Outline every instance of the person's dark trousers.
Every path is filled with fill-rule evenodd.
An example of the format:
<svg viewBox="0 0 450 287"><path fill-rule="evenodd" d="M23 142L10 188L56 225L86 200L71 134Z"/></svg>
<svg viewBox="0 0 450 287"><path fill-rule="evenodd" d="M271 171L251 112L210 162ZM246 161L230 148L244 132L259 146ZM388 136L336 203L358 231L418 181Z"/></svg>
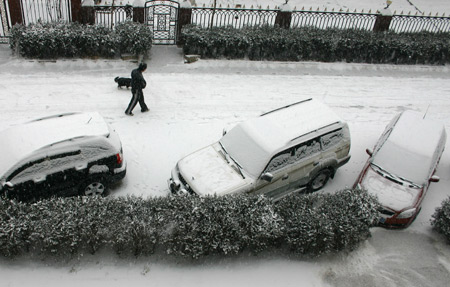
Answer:
<svg viewBox="0 0 450 287"><path fill-rule="evenodd" d="M125 112L126 113L130 115L137 104L139 102L141 109L141 111L148 111L148 108L145 102L143 93L141 89L139 89L135 91L132 91L132 98Z"/></svg>

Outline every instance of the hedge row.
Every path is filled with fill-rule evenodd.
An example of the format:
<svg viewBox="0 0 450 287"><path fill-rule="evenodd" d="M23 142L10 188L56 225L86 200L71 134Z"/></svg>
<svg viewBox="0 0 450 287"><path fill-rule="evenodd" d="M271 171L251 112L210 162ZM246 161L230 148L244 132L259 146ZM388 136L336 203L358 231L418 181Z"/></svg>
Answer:
<svg viewBox="0 0 450 287"><path fill-rule="evenodd" d="M65 57L101 57L110 58L126 53L130 53L135 55L146 54L151 48L152 40L152 34L150 29L145 25L130 21L116 25L114 30L100 26L92 25L84 25L77 23L53 22L55 23L39 23L28 26L16 25L12 28L11 32L10 47L20 55L24 57L33 58L45 59Z"/></svg>
<svg viewBox="0 0 450 287"><path fill-rule="evenodd" d="M263 197L236 196L216 197L175 196L144 199L136 197L85 197L59 198L28 204L6 199L0 200L0 254L7 257L13 257L23 254L38 256L58 255L64 257L70 257L88 252L93 254L100 249L112 250L117 254L140 256L153 254L157 251L162 251L175 257L196 259L210 255L232 255L244 252L256 253L266 250L280 249L309 256L317 256L323 254L353 249L370 236L369 228L378 220L377 200L360 190L344 190L332 195L315 194L302 196L294 195L286 198L275 204Z"/></svg>
<svg viewBox="0 0 450 287"><path fill-rule="evenodd" d="M450 197L443 201L441 207L436 208L435 212L432 216L431 224L436 231L444 236L448 241L450 244Z"/></svg>
<svg viewBox="0 0 450 287"><path fill-rule="evenodd" d="M240 29L225 27L206 29L191 25L182 29L183 48L185 54L198 54L205 58L219 58L261 60L294 61L317 61L332 62L339 61L369 63L422 64L444 64L450 62L450 33L396 33L392 32L382 33L360 30L319 29L310 27L291 29L284 29L277 27L251 27Z"/></svg>

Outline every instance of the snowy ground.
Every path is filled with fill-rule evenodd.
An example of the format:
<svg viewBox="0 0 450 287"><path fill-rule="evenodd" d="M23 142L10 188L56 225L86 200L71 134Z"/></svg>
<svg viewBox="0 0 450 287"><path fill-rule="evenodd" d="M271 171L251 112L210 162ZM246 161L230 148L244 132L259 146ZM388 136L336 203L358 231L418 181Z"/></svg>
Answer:
<svg viewBox="0 0 450 287"><path fill-rule="evenodd" d="M144 196L164 196L168 193L166 182L174 165L179 158L218 139L223 127L256 116L265 111L309 97L320 99L330 106L349 123L352 137L351 161L337 172L335 179L328 184L323 192L332 192L353 184L366 159L365 148L372 146L389 120L397 113L405 108L427 113L427 117L443 121L450 132L450 69L445 66L405 66L302 62L296 63L204 60L191 64L184 64L180 50L170 47L153 47L148 69L144 74L149 87L144 91L150 113L143 114L136 108L134 117L125 116L124 111L129 101L131 92L125 89L118 89L113 80L115 76L128 76L135 63L116 60L59 60L55 62L30 61L13 57L6 46L0 44L0 129L40 116L64 112L97 110L113 124L121 136L125 155L128 162L128 173L123 183L112 191L112 196L135 195ZM136 286L359 286L446 286L450 279L450 248L430 227L431 214L450 193L450 148L446 148L437 173L441 178L440 183L433 183L425 200L422 211L416 221L407 230L395 231L373 228L373 237L354 253L313 260L288 259L278 256L247 257L212 260L192 265L172 262L154 257L135 259L121 259L103 254L63 263L31 261L24 259L0 260L0 286L80 286L122 286L126 284Z"/></svg>

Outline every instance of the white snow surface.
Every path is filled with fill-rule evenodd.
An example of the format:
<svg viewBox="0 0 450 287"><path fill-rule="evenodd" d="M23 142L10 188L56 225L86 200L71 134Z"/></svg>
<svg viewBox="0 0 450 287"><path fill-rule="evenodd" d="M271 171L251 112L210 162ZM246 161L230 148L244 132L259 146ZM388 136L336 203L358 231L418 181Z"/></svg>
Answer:
<svg viewBox="0 0 450 287"><path fill-rule="evenodd" d="M365 148L372 148L387 124L395 114L406 109L423 113L428 110L427 117L443 122L447 130L450 126L450 72L447 66L417 66L300 62L263 62L216 60L203 60L190 64L184 64L180 50L173 47L153 47L148 69L144 74L148 84L144 92L150 113L141 113L138 105L134 111L134 118L123 115L132 91L118 88L113 79L117 76L128 76L136 64L130 61L112 60L74 60L40 61L17 58L11 55L8 47L0 45L0 131L20 122L59 113L97 110L115 127L122 140L125 158L128 163L127 175L122 184L112 189L111 196L166 196L168 192L167 183L171 170L180 158L220 138L224 127L255 117L266 111L310 97L321 100L349 124L352 141L350 162L337 171L335 178L321 192L332 192L353 185L367 158ZM442 180L437 183L432 183L423 204L422 210L415 222L406 230L394 231L377 228L372 229L373 236L355 251L314 259L289 258L278 254L243 255L239 257L207 259L191 264L154 256L139 258L120 258L107 252L83 256L69 261L17 259L0 259L0 286L7 286L106 286L260 286L446 286L450 280L450 248L446 241L431 230L430 219L434 211L450 193L450 149L446 149L436 173Z"/></svg>

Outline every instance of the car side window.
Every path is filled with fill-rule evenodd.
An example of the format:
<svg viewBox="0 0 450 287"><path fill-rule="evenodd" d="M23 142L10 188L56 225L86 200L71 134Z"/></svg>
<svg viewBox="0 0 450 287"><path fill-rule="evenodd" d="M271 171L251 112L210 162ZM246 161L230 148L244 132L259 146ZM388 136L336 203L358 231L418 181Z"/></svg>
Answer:
<svg viewBox="0 0 450 287"><path fill-rule="evenodd" d="M49 158L44 158L27 164L23 166L17 170L11 175L9 180L13 183L17 183L26 181L31 179L39 174L41 174L47 170L49 165Z"/></svg>
<svg viewBox="0 0 450 287"><path fill-rule="evenodd" d="M342 129L338 129L340 130L336 130L324 135L321 137L322 147L324 150L329 148L337 144L341 141L344 136L344 134Z"/></svg>
<svg viewBox="0 0 450 287"><path fill-rule="evenodd" d="M286 166L294 161L292 155L292 149L288 149L278 154L272 158L265 170L265 172L271 172L282 168Z"/></svg>
<svg viewBox="0 0 450 287"><path fill-rule="evenodd" d="M11 174L7 179L13 183L21 182L32 179L40 174L45 175L57 171L62 170L70 164L75 162L81 158L80 151L75 151L71 152L68 152L40 159L26 164L19 168Z"/></svg>
<svg viewBox="0 0 450 287"><path fill-rule="evenodd" d="M318 139L315 139L308 141L296 147L295 152L296 161L306 158L320 151L321 149L320 143Z"/></svg>
<svg viewBox="0 0 450 287"><path fill-rule="evenodd" d="M289 165L297 162L315 154L321 150L321 146L318 139L313 139L292 148L286 150L274 156L267 166L264 172L272 172L283 168Z"/></svg>

